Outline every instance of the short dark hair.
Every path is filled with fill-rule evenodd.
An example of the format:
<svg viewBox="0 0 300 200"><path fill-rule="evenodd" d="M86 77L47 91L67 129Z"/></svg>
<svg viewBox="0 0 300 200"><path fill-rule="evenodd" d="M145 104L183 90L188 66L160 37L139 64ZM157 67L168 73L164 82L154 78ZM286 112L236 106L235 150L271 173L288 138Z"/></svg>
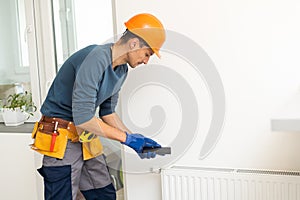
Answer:
<svg viewBox="0 0 300 200"><path fill-rule="evenodd" d="M127 43L126 42L133 38L138 38L138 39L140 42L140 47L146 46L146 47L150 48L150 47L145 40L140 37L137 35L133 33L127 29L126 30L122 35L120 39L121 40L121 44Z"/></svg>

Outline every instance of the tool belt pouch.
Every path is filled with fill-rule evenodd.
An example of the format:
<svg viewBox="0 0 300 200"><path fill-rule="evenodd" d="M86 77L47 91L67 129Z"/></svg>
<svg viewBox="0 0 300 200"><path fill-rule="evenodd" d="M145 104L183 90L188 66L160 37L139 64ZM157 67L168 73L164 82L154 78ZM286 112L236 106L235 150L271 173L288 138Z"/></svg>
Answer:
<svg viewBox="0 0 300 200"><path fill-rule="evenodd" d="M41 122L36 122L34 128L32 132L32 138L34 139L34 143L31 145L32 149L40 153L48 156L57 158L62 159L64 156L68 140L67 134L64 130L60 131L60 128L57 129L57 131L54 131L54 125L53 123Z"/></svg>
<svg viewBox="0 0 300 200"><path fill-rule="evenodd" d="M83 154L83 158L84 160L88 160L92 158L96 157L102 154L103 152L103 147L101 143L99 138L98 137L91 140L93 141L90 142L83 142L82 144Z"/></svg>

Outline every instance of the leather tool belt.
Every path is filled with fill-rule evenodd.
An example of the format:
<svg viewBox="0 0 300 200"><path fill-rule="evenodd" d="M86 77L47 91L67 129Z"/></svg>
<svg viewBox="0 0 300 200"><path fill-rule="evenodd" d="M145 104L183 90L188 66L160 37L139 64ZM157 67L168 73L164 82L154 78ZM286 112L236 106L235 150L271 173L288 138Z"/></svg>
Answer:
<svg viewBox="0 0 300 200"><path fill-rule="evenodd" d="M60 118L42 116L41 120L35 123L34 128L32 132L32 137L34 140L34 142L31 146L32 149L44 155L61 159L64 157L65 152L68 141L69 140L73 142L79 142L79 137L74 123ZM97 156L98 155L102 154L103 147L99 139L96 138L89 143L90 144L85 144L82 149L83 153L83 159L86 160ZM85 148L88 145L88 147L92 146L94 148Z"/></svg>

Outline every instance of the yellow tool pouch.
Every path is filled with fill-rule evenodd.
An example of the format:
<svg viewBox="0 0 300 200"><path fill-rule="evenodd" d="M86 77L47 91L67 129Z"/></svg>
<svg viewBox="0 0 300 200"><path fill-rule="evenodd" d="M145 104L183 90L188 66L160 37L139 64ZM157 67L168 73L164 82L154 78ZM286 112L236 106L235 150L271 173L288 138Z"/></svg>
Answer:
<svg viewBox="0 0 300 200"><path fill-rule="evenodd" d="M34 128L32 132L32 138L34 139L34 143L31 145L32 149L40 153L48 156L57 158L61 159L65 156L64 155L68 140L68 130L60 128L57 129L57 134L54 133L47 130L46 126L52 126L53 128L53 124L48 123L36 122Z"/></svg>
<svg viewBox="0 0 300 200"><path fill-rule="evenodd" d="M101 143L99 138L97 137L88 142L84 142L82 143L83 159L86 160L90 159L102 154L103 152L103 147Z"/></svg>
<svg viewBox="0 0 300 200"><path fill-rule="evenodd" d="M34 139L34 143L31 146L32 149L44 155L60 159L63 159L68 141L69 140L73 142L79 142L79 137L76 128L73 123L57 118L51 118L43 117L40 121L35 123L34 128L32 132L32 138ZM93 137L87 137L90 135L85 133L81 138L82 144L83 159L86 160L93 158L103 153L103 147L98 137L94 135ZM82 140L87 141L89 142L83 142Z"/></svg>

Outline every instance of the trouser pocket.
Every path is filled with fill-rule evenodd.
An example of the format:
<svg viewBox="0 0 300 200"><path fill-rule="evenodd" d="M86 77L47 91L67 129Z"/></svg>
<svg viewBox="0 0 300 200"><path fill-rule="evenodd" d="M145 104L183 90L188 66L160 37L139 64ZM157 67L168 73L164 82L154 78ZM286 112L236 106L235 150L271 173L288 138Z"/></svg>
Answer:
<svg viewBox="0 0 300 200"><path fill-rule="evenodd" d="M44 194L45 200L72 200L72 194L71 173L71 168L70 164L65 166L59 166L49 167L43 166L42 168L38 169L38 171L44 179Z"/></svg>

